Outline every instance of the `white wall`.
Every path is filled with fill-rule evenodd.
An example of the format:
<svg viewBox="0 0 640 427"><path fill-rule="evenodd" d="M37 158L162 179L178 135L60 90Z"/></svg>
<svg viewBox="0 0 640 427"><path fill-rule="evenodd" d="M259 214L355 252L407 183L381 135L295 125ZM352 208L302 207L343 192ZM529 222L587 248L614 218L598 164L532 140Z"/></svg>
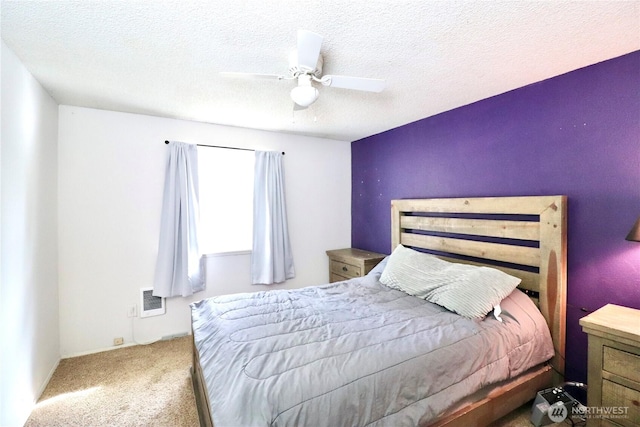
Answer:
<svg viewBox="0 0 640 427"><path fill-rule="evenodd" d="M33 77L3 41L1 51L1 122L1 247L0 324L0 426L22 426L60 359L57 266L58 261L57 216L57 146L58 106Z"/></svg>
<svg viewBox="0 0 640 427"><path fill-rule="evenodd" d="M114 112L66 106L61 106L59 122L59 165L60 313L61 350L63 357L112 347L114 337L124 337L125 343L150 341L169 335L190 332L189 303L214 295L262 290L268 288L250 285L250 255L208 257L207 290L188 298L168 299L166 315L150 318L127 318L127 308L138 303L139 288L152 285L156 258L165 162L168 149L163 140L171 140L286 152L284 160L290 234L297 277L281 286L290 288L328 283L326 250L350 246L350 144L339 141Z"/></svg>

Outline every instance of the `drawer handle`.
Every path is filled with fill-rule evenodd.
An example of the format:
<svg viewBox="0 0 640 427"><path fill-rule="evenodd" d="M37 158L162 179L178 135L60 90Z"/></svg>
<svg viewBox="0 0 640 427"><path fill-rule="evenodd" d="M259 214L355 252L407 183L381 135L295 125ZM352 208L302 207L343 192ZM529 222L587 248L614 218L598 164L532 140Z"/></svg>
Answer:
<svg viewBox="0 0 640 427"><path fill-rule="evenodd" d="M345 266L343 266L342 269L345 273L346 272L348 271L348 268Z"/></svg>

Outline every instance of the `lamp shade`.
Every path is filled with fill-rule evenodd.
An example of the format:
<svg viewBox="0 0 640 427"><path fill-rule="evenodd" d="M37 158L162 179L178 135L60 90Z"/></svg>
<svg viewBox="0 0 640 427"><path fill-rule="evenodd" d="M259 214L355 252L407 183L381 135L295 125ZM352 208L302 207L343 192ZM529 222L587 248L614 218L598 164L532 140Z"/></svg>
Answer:
<svg viewBox="0 0 640 427"><path fill-rule="evenodd" d="M635 223L631 230L626 237L626 240L631 241L635 241L640 242L640 218L638 218Z"/></svg>

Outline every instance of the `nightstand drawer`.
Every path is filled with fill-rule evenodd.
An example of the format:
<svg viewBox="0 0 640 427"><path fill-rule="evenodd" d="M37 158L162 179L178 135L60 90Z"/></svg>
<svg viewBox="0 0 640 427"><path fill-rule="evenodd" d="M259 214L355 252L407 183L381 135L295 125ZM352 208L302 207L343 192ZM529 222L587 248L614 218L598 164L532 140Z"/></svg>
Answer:
<svg viewBox="0 0 640 427"><path fill-rule="evenodd" d="M331 273L337 275L349 278L361 277L362 275L360 267L334 260L331 263Z"/></svg>
<svg viewBox="0 0 640 427"><path fill-rule="evenodd" d="M602 407L607 408L618 408L620 413L616 414L612 414L611 418L616 422L624 426L637 426L636 421L640 419L640 392L632 389L604 379L602 383Z"/></svg>
<svg viewBox="0 0 640 427"><path fill-rule="evenodd" d="M603 346L603 369L609 372L631 380L640 383L640 356L620 350L606 346Z"/></svg>
<svg viewBox="0 0 640 427"><path fill-rule="evenodd" d="M345 281L350 279L350 278L331 273L330 276L330 281L331 283Z"/></svg>

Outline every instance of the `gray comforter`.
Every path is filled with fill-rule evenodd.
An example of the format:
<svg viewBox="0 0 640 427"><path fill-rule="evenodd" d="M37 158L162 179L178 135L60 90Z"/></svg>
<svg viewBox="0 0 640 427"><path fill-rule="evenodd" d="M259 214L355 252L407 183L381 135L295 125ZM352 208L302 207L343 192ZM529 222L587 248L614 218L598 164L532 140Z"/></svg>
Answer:
<svg viewBox="0 0 640 427"><path fill-rule="evenodd" d="M379 274L318 287L231 295L212 298L192 304L194 338L204 375L215 426L410 426L428 422L461 399L486 385L512 377L552 357L553 349L549 332L542 316L527 296L517 290L502 302L503 323L490 316L480 322L467 319L438 306L379 284Z"/></svg>

